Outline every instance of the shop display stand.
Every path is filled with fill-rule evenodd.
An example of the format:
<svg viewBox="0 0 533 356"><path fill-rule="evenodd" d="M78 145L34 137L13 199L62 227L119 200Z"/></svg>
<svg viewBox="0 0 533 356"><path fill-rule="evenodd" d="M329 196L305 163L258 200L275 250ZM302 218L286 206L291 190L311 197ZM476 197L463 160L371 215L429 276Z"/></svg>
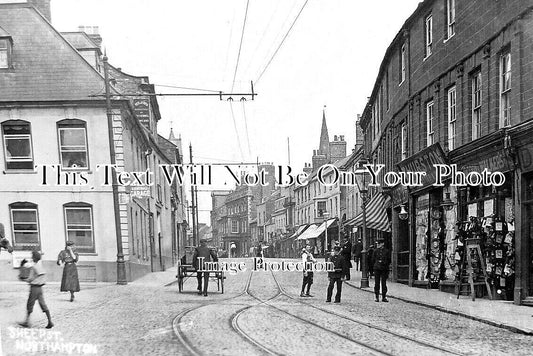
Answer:
<svg viewBox="0 0 533 356"><path fill-rule="evenodd" d="M459 286L457 294L457 300L463 292L467 296L469 292L472 297L472 300L475 301L475 285L485 285L490 299L492 300L492 295L485 266L483 255L481 251L480 243L480 239L466 239L466 247L465 252L466 256L462 260L459 273ZM472 253L476 253L481 268L482 276L482 281L475 281L475 274L472 261ZM463 286L467 286L467 289L463 291ZM468 285L470 285L470 293L468 290Z"/></svg>

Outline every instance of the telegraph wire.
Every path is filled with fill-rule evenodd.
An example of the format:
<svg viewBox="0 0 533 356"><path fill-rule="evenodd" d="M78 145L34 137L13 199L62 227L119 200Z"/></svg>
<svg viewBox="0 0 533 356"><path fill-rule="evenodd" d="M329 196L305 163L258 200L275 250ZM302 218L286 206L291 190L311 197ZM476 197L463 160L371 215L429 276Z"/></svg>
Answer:
<svg viewBox="0 0 533 356"><path fill-rule="evenodd" d="M231 91L233 92L234 87L237 73L239 64L244 35L246 24L247 16L249 5L249 0L247 0L245 13L242 30L241 32L241 36L238 53L235 69L234 73L232 86Z"/></svg>
<svg viewBox="0 0 533 356"><path fill-rule="evenodd" d="M309 0L306 0L304 4L302 6L299 12L285 35L274 53L261 73L258 78L255 82L257 84L269 66L281 47L300 16L302 12L307 4Z"/></svg>
<svg viewBox="0 0 533 356"><path fill-rule="evenodd" d="M187 87L183 87L171 85L157 84L152 84L155 86L170 88L180 89L189 90L203 91L208 92L218 93L221 91L217 90L214 90L197 88Z"/></svg>

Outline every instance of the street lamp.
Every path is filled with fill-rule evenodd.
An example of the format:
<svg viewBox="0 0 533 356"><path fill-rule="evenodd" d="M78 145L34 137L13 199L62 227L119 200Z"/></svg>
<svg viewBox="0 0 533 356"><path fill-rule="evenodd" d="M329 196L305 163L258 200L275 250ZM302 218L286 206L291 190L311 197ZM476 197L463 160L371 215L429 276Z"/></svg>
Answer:
<svg viewBox="0 0 533 356"><path fill-rule="evenodd" d="M358 188L361 196L362 202L362 238L363 242L362 261L361 260L362 269L361 288L369 288L368 271L368 251L370 243L369 241L369 237L366 230L366 207L368 188L368 183L366 180L366 176L365 174L366 170L365 166L369 162L364 158L360 158L359 161L358 174L355 175Z"/></svg>
<svg viewBox="0 0 533 356"><path fill-rule="evenodd" d="M407 220L408 216L408 213L405 207L406 206L402 204L400 207L400 212L398 213L398 217L402 220Z"/></svg>
<svg viewBox="0 0 533 356"><path fill-rule="evenodd" d="M328 223L327 225L329 214L330 216L329 212L323 212L322 217L323 215L325 226L325 245L324 250L325 248L325 254L328 250L329 252L328 239Z"/></svg>

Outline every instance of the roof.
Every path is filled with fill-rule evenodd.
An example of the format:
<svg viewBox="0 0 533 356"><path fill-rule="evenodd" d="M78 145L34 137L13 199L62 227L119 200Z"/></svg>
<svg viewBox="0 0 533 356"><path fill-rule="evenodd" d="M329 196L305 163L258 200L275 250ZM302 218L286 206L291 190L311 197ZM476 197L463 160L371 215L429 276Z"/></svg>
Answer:
<svg viewBox="0 0 533 356"><path fill-rule="evenodd" d="M99 50L99 48L88 36L85 32L61 32L62 36L78 50L83 49L90 49Z"/></svg>
<svg viewBox="0 0 533 356"><path fill-rule="evenodd" d="M0 4L0 22L4 31L11 35L13 42L12 63L13 69L0 72L0 101L3 102L83 100L103 100L89 95L103 94L105 86L104 79L60 33L56 31L40 13L27 3L17 4Z"/></svg>

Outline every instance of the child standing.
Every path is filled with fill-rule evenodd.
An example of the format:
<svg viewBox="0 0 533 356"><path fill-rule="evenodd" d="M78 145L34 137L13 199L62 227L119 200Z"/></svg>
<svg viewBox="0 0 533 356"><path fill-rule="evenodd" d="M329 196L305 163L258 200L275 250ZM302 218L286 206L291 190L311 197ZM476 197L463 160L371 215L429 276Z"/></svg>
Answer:
<svg viewBox="0 0 533 356"><path fill-rule="evenodd" d="M34 265L29 268L29 274L27 278L23 278L30 284L30 292L27 303L27 314L25 322L18 324L23 327L31 327L29 322L31 314L36 301L38 300L42 311L46 314L48 321L46 328L49 329L55 325L52 322L50 312L45 302L42 287L45 283L45 275L46 273L43 267L41 259L41 254L37 251L32 251L32 258ZM21 268L27 268L22 265L21 263Z"/></svg>

